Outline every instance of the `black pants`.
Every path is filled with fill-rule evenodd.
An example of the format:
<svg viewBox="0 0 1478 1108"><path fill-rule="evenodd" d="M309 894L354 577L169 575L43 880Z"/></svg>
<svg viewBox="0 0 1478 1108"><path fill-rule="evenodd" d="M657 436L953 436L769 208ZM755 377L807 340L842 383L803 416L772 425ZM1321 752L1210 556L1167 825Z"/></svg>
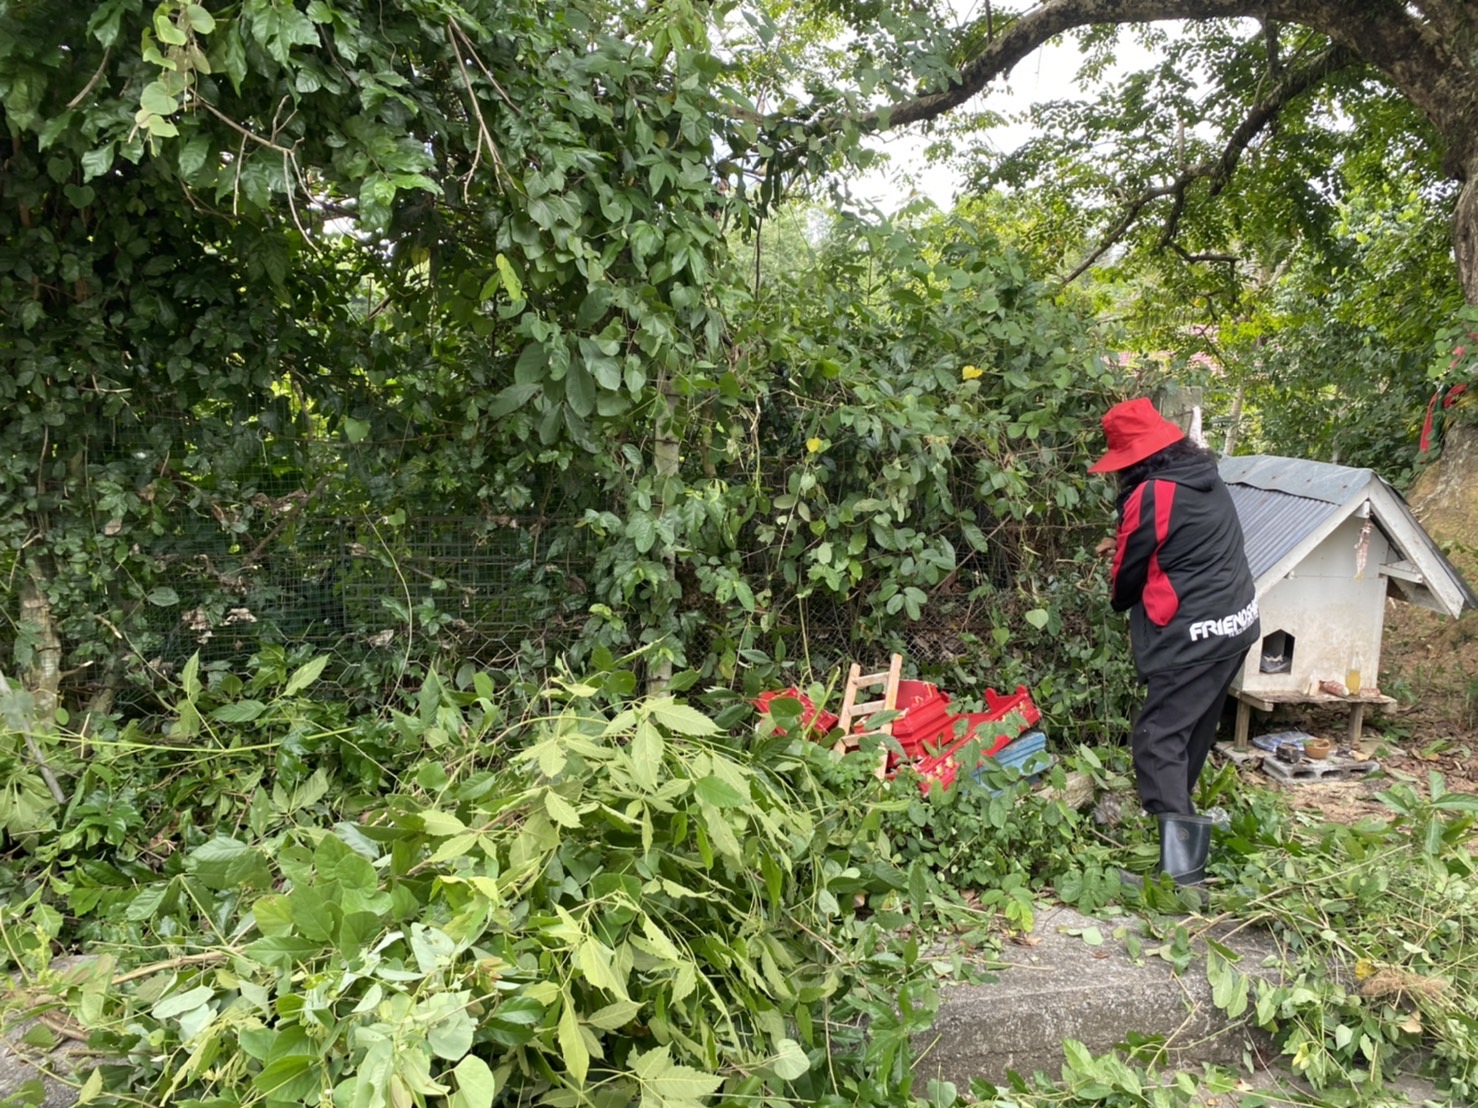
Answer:
<svg viewBox="0 0 1478 1108"><path fill-rule="evenodd" d="M1149 813L1193 814L1192 792L1212 746L1226 695L1245 658L1245 651L1235 656L1149 675L1147 697L1133 728L1131 742L1137 788L1143 807Z"/></svg>

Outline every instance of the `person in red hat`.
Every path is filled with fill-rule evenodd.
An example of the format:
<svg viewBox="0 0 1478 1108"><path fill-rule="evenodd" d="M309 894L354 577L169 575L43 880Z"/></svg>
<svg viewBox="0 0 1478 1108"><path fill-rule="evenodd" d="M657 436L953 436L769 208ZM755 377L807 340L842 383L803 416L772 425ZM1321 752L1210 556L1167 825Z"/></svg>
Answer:
<svg viewBox="0 0 1478 1108"><path fill-rule="evenodd" d="M1146 398L1115 404L1102 418L1109 448L1089 472L1117 474L1117 536L1100 545L1100 553L1112 553L1112 607L1130 613L1130 636L1137 669L1148 690L1130 736L1136 783L1144 809L1159 819L1160 869L1181 885L1201 882L1210 848L1211 820L1196 813L1191 796L1214 741L1226 695L1251 646L1261 638L1255 589L1235 508L1211 452L1189 440L1177 425L1162 417Z"/></svg>

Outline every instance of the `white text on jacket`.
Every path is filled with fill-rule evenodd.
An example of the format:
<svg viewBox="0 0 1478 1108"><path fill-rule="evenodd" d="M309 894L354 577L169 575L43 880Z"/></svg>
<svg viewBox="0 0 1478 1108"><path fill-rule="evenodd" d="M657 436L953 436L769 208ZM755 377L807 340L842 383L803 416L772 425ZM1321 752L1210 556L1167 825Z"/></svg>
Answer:
<svg viewBox="0 0 1478 1108"><path fill-rule="evenodd" d="M1191 623L1189 631L1192 642L1214 636L1233 637L1242 633L1256 621L1259 615L1257 603L1255 599L1242 610L1219 619L1202 620Z"/></svg>

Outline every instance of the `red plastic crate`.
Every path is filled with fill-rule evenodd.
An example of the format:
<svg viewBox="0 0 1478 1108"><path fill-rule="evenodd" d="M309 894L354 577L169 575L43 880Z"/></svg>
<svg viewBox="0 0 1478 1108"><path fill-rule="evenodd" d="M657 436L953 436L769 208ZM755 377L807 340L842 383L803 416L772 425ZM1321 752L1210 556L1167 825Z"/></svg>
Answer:
<svg viewBox="0 0 1478 1108"><path fill-rule="evenodd" d="M892 734L910 758L923 754L926 745L936 747L952 738L952 725L959 716L949 711L950 697L935 686L925 682L908 680L900 682L896 709L902 713L892 724Z"/></svg>
<svg viewBox="0 0 1478 1108"><path fill-rule="evenodd" d="M999 694L993 689L987 689L985 695L987 712L982 714L992 720L1001 720L1014 711L1020 711L1026 725L1031 726L1040 721L1040 711L1034 703L1026 686L1019 685L1014 694L1005 695Z"/></svg>
<svg viewBox="0 0 1478 1108"><path fill-rule="evenodd" d="M1016 693L1004 696L991 689L986 690L987 711L965 714L966 725L963 734L940 751L915 761L915 768L920 777L920 787L926 796L935 781L940 781L945 789L951 786L958 772L957 752L973 739L981 740L980 757L984 759L999 752L1040 720L1040 713L1025 686L1018 686ZM994 728L990 725L1001 723L1014 713L1018 713L1019 723L1007 728ZM996 730L994 738L986 741L992 730Z"/></svg>
<svg viewBox="0 0 1478 1108"><path fill-rule="evenodd" d="M807 730L815 730L824 735L835 727L839 721L838 716L828 711L818 711L814 703L796 687L790 687L785 689L769 691L760 694L753 702L758 710L763 714L769 714L771 702L777 698L786 697L798 700L803 708L801 719ZM777 727L776 732L782 735L786 733L784 729Z"/></svg>

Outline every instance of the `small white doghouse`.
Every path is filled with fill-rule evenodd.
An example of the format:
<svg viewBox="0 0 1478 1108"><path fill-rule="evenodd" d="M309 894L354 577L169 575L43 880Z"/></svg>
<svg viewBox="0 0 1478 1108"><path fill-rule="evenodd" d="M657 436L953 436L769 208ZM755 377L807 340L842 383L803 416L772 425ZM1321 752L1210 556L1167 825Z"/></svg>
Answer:
<svg viewBox="0 0 1478 1108"><path fill-rule="evenodd" d="M1467 607L1478 607L1478 597L1443 555L1394 488L1371 470L1275 456L1224 457L1218 466L1237 508L1256 589L1263 639L1251 652L1233 687L1238 709L1234 749L1246 750L1251 708L1270 711L1279 703L1349 704L1349 742L1358 740L1365 707L1395 704L1377 688L1386 601L1388 596L1456 617ZM1320 689L1322 681L1357 690L1341 694Z"/></svg>

